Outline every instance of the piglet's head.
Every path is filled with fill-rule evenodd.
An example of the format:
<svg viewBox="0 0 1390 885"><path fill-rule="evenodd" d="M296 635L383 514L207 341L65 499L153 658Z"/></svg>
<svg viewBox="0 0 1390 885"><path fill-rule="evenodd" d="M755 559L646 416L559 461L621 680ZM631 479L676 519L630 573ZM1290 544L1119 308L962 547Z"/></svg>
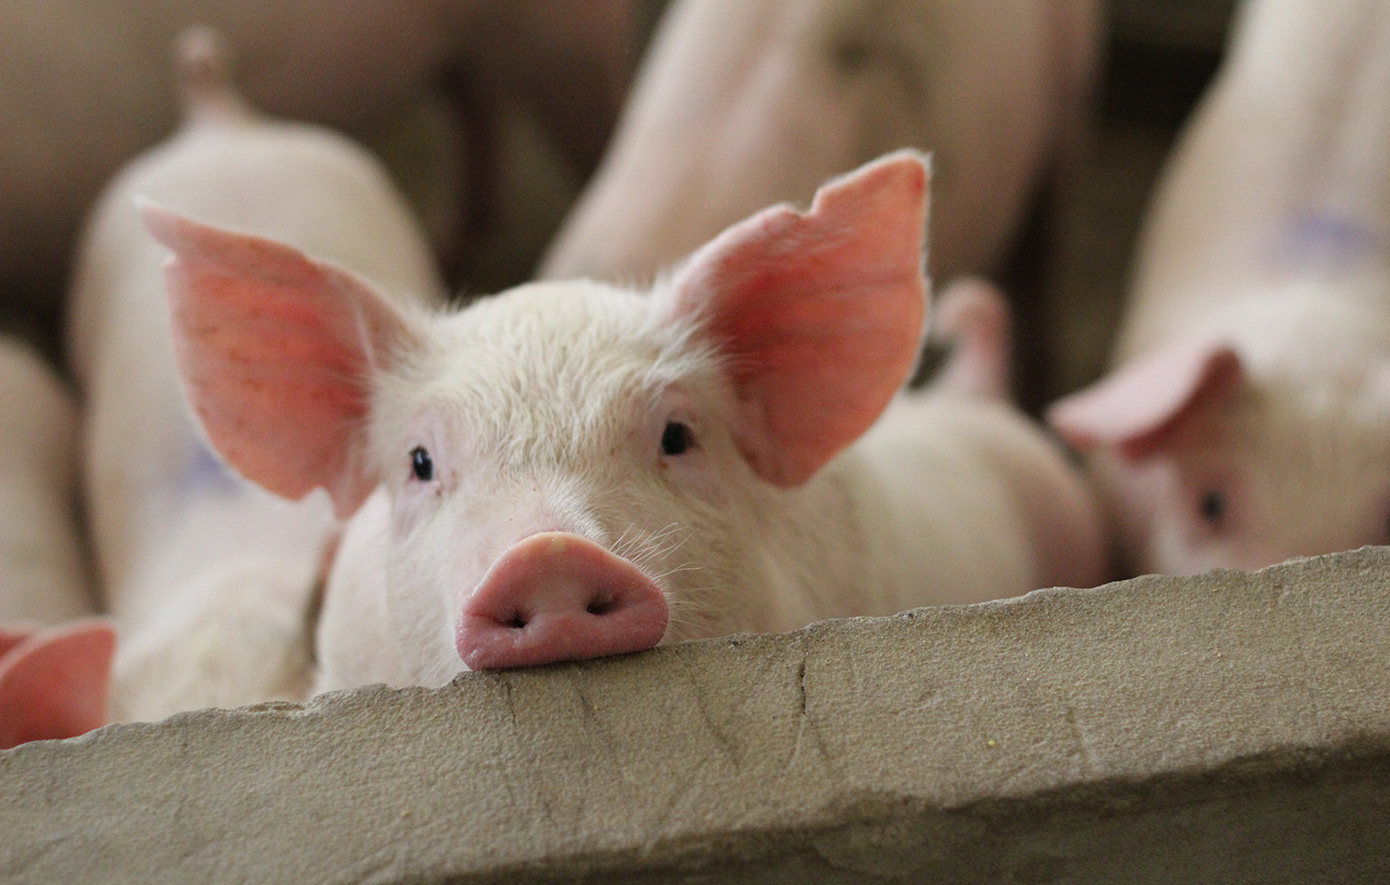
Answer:
<svg viewBox="0 0 1390 885"><path fill-rule="evenodd" d="M1070 444L1091 456L1095 472L1117 525L1124 567L1131 572L1195 573L1218 567L1254 570L1291 558L1390 542L1390 364L1355 342L1355 334L1333 335L1316 327L1331 311L1324 302L1314 302L1312 320L1299 326L1302 338L1321 333L1327 342L1298 341L1294 357L1277 345L1261 359L1253 359L1240 341L1206 338L1174 342L1137 357L1094 384L1053 404L1047 419Z"/></svg>
<svg viewBox="0 0 1390 885"><path fill-rule="evenodd" d="M414 682L439 683L461 668L516 666L642 650L666 640L762 628L768 604L756 598L771 545L796 522L787 516L820 470L874 422L907 378L916 359L925 308L922 250L928 174L923 157L900 151L823 186L807 213L776 206L734 226L698 251L650 294L584 281L525 285L445 315L403 312L354 275L263 239L211 228L147 205L143 212L150 230L176 253L167 270L179 363L190 400L215 447L249 479L290 498L323 486L346 517L377 488L370 511L379 548L392 639Z"/></svg>

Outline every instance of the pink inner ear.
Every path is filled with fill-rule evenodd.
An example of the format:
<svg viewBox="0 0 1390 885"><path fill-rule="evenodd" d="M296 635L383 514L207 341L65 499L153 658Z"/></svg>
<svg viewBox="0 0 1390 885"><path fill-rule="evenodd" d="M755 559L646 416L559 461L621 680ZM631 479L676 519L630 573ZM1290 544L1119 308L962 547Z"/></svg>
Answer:
<svg viewBox="0 0 1390 885"><path fill-rule="evenodd" d="M761 477L783 487L803 484L829 459L860 436L878 417L907 378L915 362L922 332L926 295L922 268L928 173L922 156L901 150L821 187L806 214L776 206L735 225L695 253L676 278L672 314L701 316L705 331L731 358L731 376L740 405L733 432L747 460Z"/></svg>
<svg viewBox="0 0 1390 885"><path fill-rule="evenodd" d="M105 622L82 621L41 632L15 647L0 660L0 748L9 748L28 741L74 737L106 724L109 677L115 642L114 630Z"/></svg>
<svg viewBox="0 0 1390 885"><path fill-rule="evenodd" d="M274 493L296 500L319 485L329 490L340 517L353 513L377 482L366 465L360 433L369 405L369 379L377 361L408 337L404 319L366 284L340 268L311 260L292 248L267 239L219 230L145 204L141 213L152 234L176 253L166 267L177 357L189 398L213 446L243 475Z"/></svg>
<svg viewBox="0 0 1390 885"><path fill-rule="evenodd" d="M1139 458L1151 453L1175 429L1205 403L1216 401L1236 388L1244 378L1239 355L1231 346L1210 341L1166 348L1127 364L1099 382L1055 403L1048 411L1047 420L1070 444L1083 451L1102 446L1118 446L1126 457Z"/></svg>
<svg viewBox="0 0 1390 885"><path fill-rule="evenodd" d="M27 624L19 625L11 623L9 627L0 627L0 658L4 657L8 652L38 632L40 628L36 625Z"/></svg>

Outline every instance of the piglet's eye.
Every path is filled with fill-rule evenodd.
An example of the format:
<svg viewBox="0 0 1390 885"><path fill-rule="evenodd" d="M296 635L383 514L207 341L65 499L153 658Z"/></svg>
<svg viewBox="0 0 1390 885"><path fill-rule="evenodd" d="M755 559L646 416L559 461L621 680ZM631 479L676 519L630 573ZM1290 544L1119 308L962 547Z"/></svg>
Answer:
<svg viewBox="0 0 1390 885"><path fill-rule="evenodd" d="M418 446L410 451L413 477L422 482L427 482L433 480L434 469L431 457L427 450Z"/></svg>
<svg viewBox="0 0 1390 885"><path fill-rule="evenodd" d="M1203 519L1209 524L1215 526L1220 525L1225 516L1227 508L1225 497L1220 490L1211 489L1204 492L1199 502L1199 510Z"/></svg>
<svg viewBox="0 0 1390 885"><path fill-rule="evenodd" d="M667 456L674 456L682 454L694 445L694 436L689 426L681 422L671 421L665 425L661 441L662 453Z"/></svg>

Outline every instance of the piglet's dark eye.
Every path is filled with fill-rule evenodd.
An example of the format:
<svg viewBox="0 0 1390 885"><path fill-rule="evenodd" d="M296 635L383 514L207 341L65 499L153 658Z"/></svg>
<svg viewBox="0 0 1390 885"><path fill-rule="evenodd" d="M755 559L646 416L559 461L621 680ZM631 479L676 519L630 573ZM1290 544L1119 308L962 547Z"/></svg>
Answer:
<svg viewBox="0 0 1390 885"><path fill-rule="evenodd" d="M415 479L424 482L432 480L434 473L433 463L431 457L426 449L417 446L411 452L412 473Z"/></svg>
<svg viewBox="0 0 1390 885"><path fill-rule="evenodd" d="M1219 490L1211 489L1203 493L1199 503L1199 508L1202 518L1211 525L1219 525L1225 516L1227 507L1225 497Z"/></svg>
<svg viewBox="0 0 1390 885"><path fill-rule="evenodd" d="M693 434L689 426L681 422L671 421L665 425L661 441L662 454L669 456L681 455L694 445L694 439Z"/></svg>

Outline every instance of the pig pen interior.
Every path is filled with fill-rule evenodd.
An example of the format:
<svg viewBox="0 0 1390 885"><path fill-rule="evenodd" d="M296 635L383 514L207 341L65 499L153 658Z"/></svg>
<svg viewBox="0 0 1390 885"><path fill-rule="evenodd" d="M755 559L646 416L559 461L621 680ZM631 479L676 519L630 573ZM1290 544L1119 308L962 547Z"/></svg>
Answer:
<svg viewBox="0 0 1390 885"><path fill-rule="evenodd" d="M712 640L624 658L501 674L468 674L440 691L363 689L296 705L193 713L155 724L117 725L74 741L32 744L0 754L0 875L12 881L130 880L499 881L882 881L935 877L948 881L1371 881L1389 876L1390 701L1386 698L1389 553L1369 550L1294 563L1250 576L1222 573L1189 579L1143 578L1090 591L1041 591L1021 600L817 625L789 635ZM1181 121L1215 67L1229 2L1114 0L1099 130L1073 185L1041 224L1054 245L1045 259L1028 238L1010 273L1023 280L1043 271L1050 317L1020 306L1022 361L1041 367L1021 382L1023 399L1036 406L1099 375L1119 310L1131 245L1149 186ZM1040 339L1071 355L1063 363L1026 347Z"/></svg>

